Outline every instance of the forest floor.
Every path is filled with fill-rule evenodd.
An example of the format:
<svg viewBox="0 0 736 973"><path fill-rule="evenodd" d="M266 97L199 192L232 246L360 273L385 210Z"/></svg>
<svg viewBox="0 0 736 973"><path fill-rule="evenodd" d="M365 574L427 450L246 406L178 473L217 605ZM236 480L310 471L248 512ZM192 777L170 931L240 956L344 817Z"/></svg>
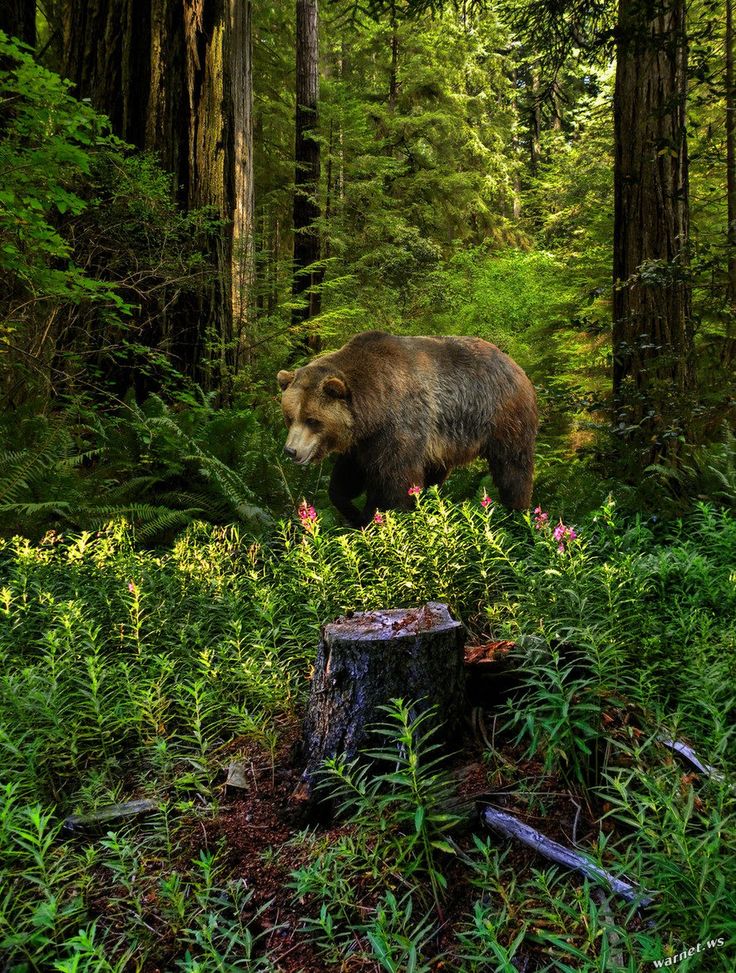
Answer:
<svg viewBox="0 0 736 973"><path fill-rule="evenodd" d="M316 830L328 845L354 829L343 821L320 822L319 810L306 815L302 802L293 796L303 769L293 758L301 732L301 722L295 717L281 728L282 743L273 759L266 749L249 748L247 760L249 789L229 788L223 781L218 813L205 822L199 817L183 822L180 837L181 868L204 852L222 847L229 878L240 881L254 893L250 903L254 935L276 969L285 973L323 973L327 969L350 971L376 970L375 961L365 955L363 944L357 939L345 956L344 963L326 966L324 957L304 928L305 917L319 914L319 903L295 900L292 872L306 864L310 849L299 840L305 828ZM448 768L457 782L456 801L467 809L463 826L455 835L459 858L447 867L448 893L436 917L437 928L427 955L435 954L432 969L451 970L459 967L455 933L471 912L479 891L461 857L473 853L473 834L484 835L479 811L486 803L515 814L550 838L569 846L574 839L584 848L594 843L600 828L613 832L613 822L597 820L591 807L581 804L556 776L545 774L541 761L521 759L518 749L510 745L500 746L497 754L507 769L505 779L498 779L491 794L488 784L488 767L483 763L484 743L469 730L464 748L450 759ZM504 865L521 879L541 862L531 849L511 844ZM170 935L160 941L160 954L145 965L144 973L158 973L171 968L178 954L176 939ZM545 814L530 814L526 802L513 799L519 779L533 784L537 800L545 807ZM544 949L518 954L518 969L532 971L544 967ZM370 915L380 897L368 882L363 898L357 891L361 908ZM111 888L111 901L100 898L96 905L102 921L121 890ZM570 872L566 878L572 887L583 884L581 878ZM149 920L155 921L157 903L149 900ZM243 757L236 740L231 748L234 756Z"/></svg>
<svg viewBox="0 0 736 973"><path fill-rule="evenodd" d="M353 971L378 969L359 936L343 946L345 958L328 964L304 923L318 918L320 902L313 897L295 897L294 872L307 865L314 851L303 837L308 830L328 846L356 831L355 825L335 818L328 804L306 803L296 795L302 775L300 756L303 719L294 712L279 722L279 746L273 753L249 740L236 739L220 750L221 780L216 784L217 812L207 817L199 815L180 821L178 855L166 867L183 870L201 855L220 849L220 864L230 879L253 893L245 916L261 953L280 973L322 973L327 969ZM452 809L459 812L460 824L452 833L457 857L446 861L447 896L433 909L435 928L423 955L432 971L462 969L462 958L457 937L478 899L479 886L467 864L475 850L474 836L488 837L479 813L488 805L512 814L562 846L590 852L601 833L618 839L629 837L604 813L611 808L576 794L559 775L546 772L541 759L525 757L523 750L501 735L496 741L494 702L500 706L502 694L510 688L505 657L514 644L506 641L466 646L466 667L469 683L467 721L462 748L448 756L446 769L453 782ZM544 863L534 850L503 838L493 840L504 851L504 869L522 882ZM156 956L144 964L142 973L160 973L175 966L180 947L171 928L162 921ZM541 941L517 952L512 969L533 971L546 969L550 954ZM353 886L357 908L370 916L378 907L382 891L368 880L362 890L360 880ZM125 889L110 887L109 898L98 897L93 913L104 926ZM146 900L148 921L155 927L161 906L153 892ZM231 758L245 773L235 787L226 782ZM526 901L526 908L539 910L538 924L544 927L545 898ZM563 880L571 890L583 886L583 878L574 872L563 872ZM646 919L643 912L632 913L627 924L632 931L645 928ZM489 726L493 726L494 774L489 769ZM697 775L683 773L684 788L698 780ZM476 705L485 692L491 707ZM488 888L485 893L490 903L498 892ZM664 761L672 767L672 755L664 754ZM524 916L518 915L517 926L521 929ZM609 893L599 888L600 901Z"/></svg>
<svg viewBox="0 0 736 973"><path fill-rule="evenodd" d="M320 971L506 973L637 971L711 937L723 944L683 970L730 973L736 949L736 797L727 774L733 765L736 522L730 513L704 502L685 520L668 523L621 516L611 500L565 535L555 514L509 515L478 498L459 504L430 492L411 513L393 514L363 531L342 531L323 521L284 523L263 542L233 529L195 523L166 548L143 549L127 523L115 521L98 531L0 541L0 886L0 955L8 970L101 973L183 970L187 973L316 973ZM470 634L468 719L461 752L435 766L432 736L441 720L416 725L409 700L376 732L383 770L363 779L348 767L327 769L328 797L347 807L339 819L311 817L294 793L302 771L298 743L321 624L347 612L412 607L443 600ZM485 805L506 812L656 896L647 912L485 827L479 813ZM149 816L71 835L63 827L67 815L92 816L142 798L156 808ZM696 774L662 745L661 734L688 741L721 775ZM487 645L498 669L490 679L479 672ZM226 784L232 762L245 770L241 788Z"/></svg>

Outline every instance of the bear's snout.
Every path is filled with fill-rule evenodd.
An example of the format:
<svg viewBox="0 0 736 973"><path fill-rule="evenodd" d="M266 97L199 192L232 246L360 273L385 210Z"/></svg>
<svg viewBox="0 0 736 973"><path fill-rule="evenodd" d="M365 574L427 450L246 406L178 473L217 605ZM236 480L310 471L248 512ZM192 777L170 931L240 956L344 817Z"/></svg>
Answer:
<svg viewBox="0 0 736 973"><path fill-rule="evenodd" d="M313 461L320 452L321 441L319 436L302 423L293 423L289 431L284 448L285 454L298 465L306 465Z"/></svg>

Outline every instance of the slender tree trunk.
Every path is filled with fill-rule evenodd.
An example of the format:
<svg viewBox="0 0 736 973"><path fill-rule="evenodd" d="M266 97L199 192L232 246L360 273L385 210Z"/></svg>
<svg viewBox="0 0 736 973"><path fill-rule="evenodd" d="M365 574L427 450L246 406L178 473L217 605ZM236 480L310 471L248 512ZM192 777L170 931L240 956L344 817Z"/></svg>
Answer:
<svg viewBox="0 0 736 973"><path fill-rule="evenodd" d="M35 0L2 0L0 7L0 29L10 36L15 37L32 47L36 47L36 28L35 24L36 8Z"/></svg>
<svg viewBox="0 0 736 973"><path fill-rule="evenodd" d="M554 80L551 87L550 96L552 107L552 130L559 133L562 129L562 112L561 107L562 95L560 86L558 81Z"/></svg>
<svg viewBox="0 0 736 973"><path fill-rule="evenodd" d="M531 102L529 115L530 143L530 171L532 176L537 177L541 152L541 108L539 91L540 87L538 71L533 67L530 72L531 82Z"/></svg>
<svg viewBox="0 0 736 973"><path fill-rule="evenodd" d="M294 240L293 253L293 281L292 294L297 304L292 313L292 326L299 327L320 313L321 303L320 286L323 274L321 269L307 270L320 259L320 235L316 224L320 215L318 199L320 168L320 152L316 134L318 119L319 78L318 47L318 0L296 0L296 114L295 137L295 187L293 207ZM319 335L303 333L301 344L305 349L318 350L320 346Z"/></svg>
<svg viewBox="0 0 736 973"><path fill-rule="evenodd" d="M344 203L345 191L345 152L344 139L343 116L341 111L339 122L338 136L339 148L339 168L337 180L338 198L341 205ZM338 71L341 82L344 83L347 71L347 46L344 38L341 38L340 52L338 62Z"/></svg>
<svg viewBox="0 0 736 973"><path fill-rule="evenodd" d="M619 0L619 25L614 103L615 127L615 196L613 330L613 389L620 429L638 427L644 441L653 445L654 454L665 452L684 426L682 414L686 396L694 387L695 377L690 286L687 269L689 220L688 167L685 109L687 86L687 44L684 0Z"/></svg>
<svg viewBox="0 0 736 973"><path fill-rule="evenodd" d="M521 218L521 195L522 191L521 168L521 150L517 125L512 130L511 143L514 166L513 175L513 190L512 211L513 219L517 221ZM519 119L518 74L517 68L513 68L510 76L512 85L514 117Z"/></svg>
<svg viewBox="0 0 736 973"><path fill-rule="evenodd" d="M391 57L389 81L389 106L391 110L395 109L398 97L399 84L398 81L398 69L399 47L398 29L395 8L391 15Z"/></svg>
<svg viewBox="0 0 736 973"><path fill-rule="evenodd" d="M272 272L269 290L269 313L273 313L278 305L279 295L279 263L281 255L281 225L278 216L275 221L273 236Z"/></svg>
<svg viewBox="0 0 736 973"><path fill-rule="evenodd" d="M232 300L235 353L235 372L249 357L249 343L253 338L255 275L255 216L253 134L252 0L230 0L231 12L231 49L234 146L234 181L232 255Z"/></svg>
<svg viewBox="0 0 736 973"><path fill-rule="evenodd" d="M325 260L330 257L330 222L332 214L333 198L333 164L334 142L334 125L331 119L329 129L326 180L325 213L325 225L327 229L324 251Z"/></svg>
<svg viewBox="0 0 736 973"><path fill-rule="evenodd" d="M726 150L727 211L728 225L727 239L728 249L728 299L732 317L736 315L736 91L734 85L734 69L733 0L726 0L725 54ZM729 327L729 339L731 336L731 327Z"/></svg>

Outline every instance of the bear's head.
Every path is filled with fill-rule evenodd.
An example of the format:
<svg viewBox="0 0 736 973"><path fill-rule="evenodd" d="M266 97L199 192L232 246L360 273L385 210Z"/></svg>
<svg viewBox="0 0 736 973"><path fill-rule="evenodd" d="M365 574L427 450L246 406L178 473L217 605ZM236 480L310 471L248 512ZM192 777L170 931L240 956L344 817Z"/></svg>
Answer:
<svg viewBox="0 0 736 973"><path fill-rule="evenodd" d="M351 395L345 376L326 365L316 364L292 371L280 370L276 377L282 392L281 406L288 432L285 448L287 455L297 463L303 465L323 459L328 453L345 451L351 446L354 422L350 405Z"/></svg>

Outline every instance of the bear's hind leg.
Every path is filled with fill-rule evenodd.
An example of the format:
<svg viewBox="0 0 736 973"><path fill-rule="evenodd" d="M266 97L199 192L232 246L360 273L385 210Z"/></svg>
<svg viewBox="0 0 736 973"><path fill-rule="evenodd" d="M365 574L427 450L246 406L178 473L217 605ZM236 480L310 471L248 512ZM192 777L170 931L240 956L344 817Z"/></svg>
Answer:
<svg viewBox="0 0 736 973"><path fill-rule="evenodd" d="M354 527L363 526L363 515L352 502L355 497L359 496L365 487L365 471L350 453L338 456L332 472L328 492L331 502L347 521Z"/></svg>
<svg viewBox="0 0 736 973"><path fill-rule="evenodd" d="M491 450L487 455L488 466L494 482L498 490L501 503L509 509L524 510L530 507L533 483L534 461L534 447L532 443L529 447L515 453L507 453Z"/></svg>
<svg viewBox="0 0 736 973"><path fill-rule="evenodd" d="M424 486L427 488L434 486L440 487L445 481L449 473L447 468L438 464L429 464L424 471Z"/></svg>

